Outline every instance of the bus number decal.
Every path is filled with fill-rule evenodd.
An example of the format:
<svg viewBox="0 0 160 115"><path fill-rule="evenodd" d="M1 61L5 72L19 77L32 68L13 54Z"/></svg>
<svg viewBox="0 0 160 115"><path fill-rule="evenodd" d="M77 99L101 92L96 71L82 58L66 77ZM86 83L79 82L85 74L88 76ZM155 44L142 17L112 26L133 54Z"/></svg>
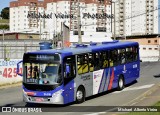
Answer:
<svg viewBox="0 0 160 115"><path fill-rule="evenodd" d="M133 68L137 68L137 64L135 64L134 63Z"/></svg>

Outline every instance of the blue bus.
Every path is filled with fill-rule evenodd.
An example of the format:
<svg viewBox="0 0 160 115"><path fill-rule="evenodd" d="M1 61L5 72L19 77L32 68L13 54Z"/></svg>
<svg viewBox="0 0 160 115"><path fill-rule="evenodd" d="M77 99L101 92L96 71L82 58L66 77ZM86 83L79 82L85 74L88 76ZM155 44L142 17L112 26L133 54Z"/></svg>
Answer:
<svg viewBox="0 0 160 115"><path fill-rule="evenodd" d="M101 44L93 43L88 45L80 44L74 45L74 47L58 49L49 49L30 52L25 53L23 57L23 100L27 103L55 104L66 104L75 101L78 103L84 102L86 97L98 94L116 88L121 91L124 87L124 86L134 81L139 77L140 71L139 46L138 42L130 42L128 41L124 42L115 41L111 42L102 42Z"/></svg>

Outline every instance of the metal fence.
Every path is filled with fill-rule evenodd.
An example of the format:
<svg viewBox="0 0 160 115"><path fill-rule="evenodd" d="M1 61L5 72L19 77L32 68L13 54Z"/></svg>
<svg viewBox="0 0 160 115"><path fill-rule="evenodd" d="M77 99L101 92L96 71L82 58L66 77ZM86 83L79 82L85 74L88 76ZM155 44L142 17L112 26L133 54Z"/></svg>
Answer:
<svg viewBox="0 0 160 115"><path fill-rule="evenodd" d="M40 49L39 47L39 43L44 41L36 40L3 40L5 41L1 40L0 41L0 59L6 59L4 60L15 59L21 59L23 58L23 54L26 52L38 50ZM50 42L52 41L47 41Z"/></svg>

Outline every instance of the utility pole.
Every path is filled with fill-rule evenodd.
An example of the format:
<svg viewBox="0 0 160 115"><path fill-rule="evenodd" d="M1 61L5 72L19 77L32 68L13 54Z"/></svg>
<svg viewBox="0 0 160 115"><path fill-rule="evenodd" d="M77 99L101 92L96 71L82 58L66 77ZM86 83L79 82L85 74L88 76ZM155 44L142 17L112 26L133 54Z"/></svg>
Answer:
<svg viewBox="0 0 160 115"><path fill-rule="evenodd" d="M115 20L116 18L115 13L116 15L115 8L115 2L111 2L114 4L114 40L116 40L116 34L115 36L116 32L116 21Z"/></svg>
<svg viewBox="0 0 160 115"><path fill-rule="evenodd" d="M158 39L158 50L159 52L158 61L160 61L160 42L159 33L157 37Z"/></svg>
<svg viewBox="0 0 160 115"><path fill-rule="evenodd" d="M39 35L40 33L39 38L41 41L41 17L40 19L40 30Z"/></svg>
<svg viewBox="0 0 160 115"><path fill-rule="evenodd" d="M78 43L81 44L82 42L81 29L81 22L80 9L80 4L79 0L78 1L78 17L77 15L78 21Z"/></svg>
<svg viewBox="0 0 160 115"><path fill-rule="evenodd" d="M3 42L4 40L4 33L5 33L3 28Z"/></svg>
<svg viewBox="0 0 160 115"><path fill-rule="evenodd" d="M4 60L5 58L5 53L4 40L4 28L3 31L3 39L2 43L3 53L2 52L3 55Z"/></svg>

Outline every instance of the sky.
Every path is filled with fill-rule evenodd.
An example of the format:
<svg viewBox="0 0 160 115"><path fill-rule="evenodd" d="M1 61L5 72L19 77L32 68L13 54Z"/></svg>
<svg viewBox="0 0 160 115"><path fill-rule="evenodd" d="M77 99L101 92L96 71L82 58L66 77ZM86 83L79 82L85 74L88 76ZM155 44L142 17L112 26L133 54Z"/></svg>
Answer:
<svg viewBox="0 0 160 115"><path fill-rule="evenodd" d="M9 3L12 1L18 1L16 0L0 0L0 13L2 9L6 7L9 7Z"/></svg>

